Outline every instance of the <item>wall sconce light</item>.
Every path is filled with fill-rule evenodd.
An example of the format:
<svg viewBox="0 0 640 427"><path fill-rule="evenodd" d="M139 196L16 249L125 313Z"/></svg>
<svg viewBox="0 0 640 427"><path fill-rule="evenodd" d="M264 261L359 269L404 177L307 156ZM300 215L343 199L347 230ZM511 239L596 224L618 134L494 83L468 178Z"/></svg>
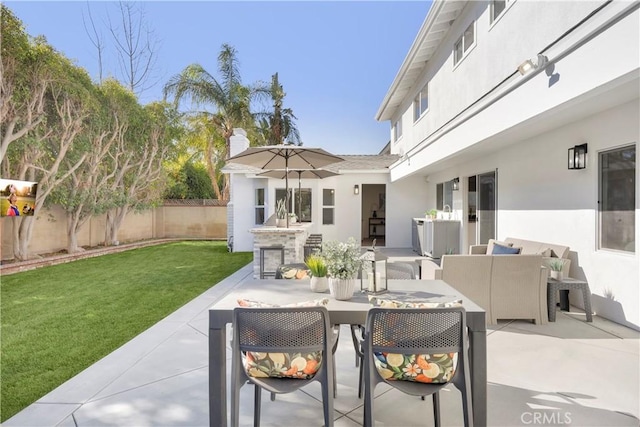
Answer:
<svg viewBox="0 0 640 427"><path fill-rule="evenodd" d="M457 177L452 180L452 190L454 191L458 191L459 189L459 178Z"/></svg>
<svg viewBox="0 0 640 427"><path fill-rule="evenodd" d="M522 76L534 70L546 65L549 59L544 55L538 54L536 60L532 60L528 59L518 66L518 70Z"/></svg>
<svg viewBox="0 0 640 427"><path fill-rule="evenodd" d="M587 143L578 145L568 149L568 169L571 170L586 169L586 165Z"/></svg>
<svg viewBox="0 0 640 427"><path fill-rule="evenodd" d="M357 185L354 185L354 187L353 191L354 195L358 195L360 191L359 189L359 185L355 184Z"/></svg>

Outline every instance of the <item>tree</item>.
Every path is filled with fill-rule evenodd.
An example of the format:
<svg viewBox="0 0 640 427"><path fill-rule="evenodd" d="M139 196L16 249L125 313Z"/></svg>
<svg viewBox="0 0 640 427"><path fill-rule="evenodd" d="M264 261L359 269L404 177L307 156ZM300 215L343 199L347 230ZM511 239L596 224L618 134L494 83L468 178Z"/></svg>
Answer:
<svg viewBox="0 0 640 427"><path fill-rule="evenodd" d="M251 87L243 86L240 75L236 50L228 44L223 44L218 59L218 70L221 76L219 81L198 64L192 64L188 66L179 74L172 77L164 87L164 96L174 96L174 102L176 106L188 97L195 106L210 106L214 108L215 112L199 111L199 115L206 115L216 131L224 140L224 148L221 153L224 160L228 159L230 150L230 139L236 127L252 127L254 118L250 110L250 103L252 99L259 91ZM205 160L214 189L216 188L217 173L219 167L213 154L218 152L215 138L211 138L207 143ZM229 200L229 175L225 175L223 190L220 199Z"/></svg>
<svg viewBox="0 0 640 427"><path fill-rule="evenodd" d="M0 162L3 161L10 144L31 132L44 120L44 96L51 78L50 62L54 53L42 38L31 41L22 24L4 4L0 4L0 121ZM9 176L6 169L2 171L2 176Z"/></svg>
<svg viewBox="0 0 640 427"><path fill-rule="evenodd" d="M158 80L152 80L157 54L157 40L147 24L142 3L138 2L125 2L119 1L120 21L118 26L109 21L109 29L115 44L120 70L121 81L134 93L139 95L156 84Z"/></svg>
<svg viewBox="0 0 640 427"><path fill-rule="evenodd" d="M47 73L50 77L44 97L43 109L46 119L42 120L30 135L22 135L20 144L14 144L9 148L2 169L8 171L8 175L18 179L38 182L38 190L35 206L36 211L40 210L53 190L63 182L81 166L86 157L86 153L78 152L71 162L65 161L67 155L73 152L72 148L82 130L84 121L89 115L87 107L88 93L92 83L87 73L56 52L41 39L32 47L42 53L47 53ZM14 255L17 260L25 260L30 257L28 246L31 238L34 221L34 216L16 217L17 223L13 226Z"/></svg>
<svg viewBox="0 0 640 427"><path fill-rule="evenodd" d="M157 204L161 199L165 186L163 163L172 148L174 140L179 136L181 129L176 111L169 104L162 102L155 102L147 105L142 109L140 118L133 124L120 142L117 154L113 159L116 173L111 186L112 193L116 195L113 206L107 212L106 218L105 243L109 245L118 243L118 231L124 219L129 211L143 210Z"/></svg>
<svg viewBox="0 0 640 427"><path fill-rule="evenodd" d="M298 145L302 145L299 132L294 122L297 118L293 113L292 109L288 108L283 108L283 101L286 94L278 78L278 73L274 73L268 93L272 101L273 111L266 113L260 113L257 115L260 120L259 126L261 130L268 129L267 140L270 145L279 145L284 143L288 143Z"/></svg>

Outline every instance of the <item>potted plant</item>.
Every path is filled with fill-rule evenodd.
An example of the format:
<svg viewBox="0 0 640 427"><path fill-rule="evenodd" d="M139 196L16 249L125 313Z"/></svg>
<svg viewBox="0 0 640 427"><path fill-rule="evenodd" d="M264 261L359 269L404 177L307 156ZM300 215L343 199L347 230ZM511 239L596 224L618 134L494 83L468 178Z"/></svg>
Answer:
<svg viewBox="0 0 640 427"><path fill-rule="evenodd" d="M312 292L325 292L329 288L328 284L327 271L327 266L325 261L322 256L316 254L312 254L306 259L305 264L309 269L311 273L310 285Z"/></svg>
<svg viewBox="0 0 640 427"><path fill-rule="evenodd" d="M289 216L289 224L295 224L297 221L297 216L294 212L288 214Z"/></svg>
<svg viewBox="0 0 640 427"><path fill-rule="evenodd" d="M549 263L550 269L551 269L550 273L550 277L556 280L562 280L563 278L563 273L562 271L564 267L564 263L561 259L557 259L555 260L551 260Z"/></svg>
<svg viewBox="0 0 640 427"><path fill-rule="evenodd" d="M360 246L353 237L350 237L347 242L331 241L322 242L322 255L327 266L327 272L329 276L329 288L332 296L339 300L349 300L353 295L357 274L361 267L361 250Z"/></svg>
<svg viewBox="0 0 640 427"><path fill-rule="evenodd" d="M430 210L425 212L425 217L427 218L436 219L437 217L437 211L436 209L432 209Z"/></svg>
<svg viewBox="0 0 640 427"><path fill-rule="evenodd" d="M286 220L287 212L286 203L285 199L278 199L276 205L276 225L279 227L286 227Z"/></svg>

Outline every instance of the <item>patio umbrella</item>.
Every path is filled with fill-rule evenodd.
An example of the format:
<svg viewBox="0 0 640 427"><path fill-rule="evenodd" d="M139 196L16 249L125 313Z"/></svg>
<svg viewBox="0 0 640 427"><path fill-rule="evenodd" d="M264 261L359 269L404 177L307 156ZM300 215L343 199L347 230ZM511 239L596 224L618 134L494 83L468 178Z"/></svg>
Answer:
<svg viewBox="0 0 640 427"><path fill-rule="evenodd" d="M301 221L301 178L310 179L322 179L333 176L338 175L338 173L333 172L321 169L305 169L303 170L297 169L288 171L284 170L272 170L261 173L257 176L263 176L281 179L298 178L299 187L298 198L298 217Z"/></svg>
<svg viewBox="0 0 640 427"><path fill-rule="evenodd" d="M227 162L231 163L235 163L257 167L263 169L281 169L285 171L285 184L287 213L286 222L287 229L289 225L288 208L289 204L288 181L288 171L293 170L318 169L336 162L343 161L343 158L334 155L320 148L310 148L302 146L288 145L271 145L273 146L250 147L242 152L228 159Z"/></svg>

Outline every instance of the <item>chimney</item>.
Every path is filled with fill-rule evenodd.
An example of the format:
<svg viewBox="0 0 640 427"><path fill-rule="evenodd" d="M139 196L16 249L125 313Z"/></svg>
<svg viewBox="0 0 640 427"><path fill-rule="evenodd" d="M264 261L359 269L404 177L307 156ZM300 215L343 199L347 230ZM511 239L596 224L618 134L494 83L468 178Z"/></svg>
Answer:
<svg viewBox="0 0 640 427"><path fill-rule="evenodd" d="M229 156L233 156L243 151L249 147L250 143L246 135L246 131L241 128L234 128L234 134L230 138L230 151Z"/></svg>

